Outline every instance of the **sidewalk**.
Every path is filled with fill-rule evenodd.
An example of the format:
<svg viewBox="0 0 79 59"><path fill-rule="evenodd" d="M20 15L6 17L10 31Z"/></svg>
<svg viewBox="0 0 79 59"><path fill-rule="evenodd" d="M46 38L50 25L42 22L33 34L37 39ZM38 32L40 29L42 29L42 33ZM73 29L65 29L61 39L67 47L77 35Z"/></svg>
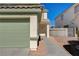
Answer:
<svg viewBox="0 0 79 59"><path fill-rule="evenodd" d="M74 41L72 40L77 41L78 41L78 39L74 37L56 37L50 36L50 41L55 43L61 47L63 47L63 45L68 45L69 44L68 41Z"/></svg>
<svg viewBox="0 0 79 59"><path fill-rule="evenodd" d="M44 38L42 41L41 40L37 51L30 51L30 54L28 55L33 56L71 56L66 50L57 45L55 41L51 42L50 39Z"/></svg>
<svg viewBox="0 0 79 59"><path fill-rule="evenodd" d="M56 37L50 36L50 41L56 44L61 47L63 47L63 45L68 45L69 43L68 44L68 39L65 37Z"/></svg>

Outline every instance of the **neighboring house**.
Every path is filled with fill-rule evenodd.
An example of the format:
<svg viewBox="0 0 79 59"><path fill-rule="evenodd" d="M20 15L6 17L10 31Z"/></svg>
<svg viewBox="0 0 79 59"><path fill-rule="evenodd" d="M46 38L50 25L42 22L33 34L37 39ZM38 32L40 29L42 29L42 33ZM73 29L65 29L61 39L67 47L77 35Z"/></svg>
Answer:
<svg viewBox="0 0 79 59"><path fill-rule="evenodd" d="M75 4L73 5L69 8L66 10L61 14L56 17L56 21L55 24L56 22L55 27L58 28L68 28L68 32L69 36L75 36L74 32L76 32L76 28L75 30L76 26L78 27L79 26L75 25L79 23L75 22L76 20L75 16L76 18L75 11L75 7L79 4Z"/></svg>
<svg viewBox="0 0 79 59"><path fill-rule="evenodd" d="M77 27L79 31L79 4L77 5L76 5L74 9L75 11L75 19L74 17L75 21L75 24Z"/></svg>
<svg viewBox="0 0 79 59"><path fill-rule="evenodd" d="M58 15L55 20L55 27L58 28L62 28L63 26L63 14L59 15Z"/></svg>
<svg viewBox="0 0 79 59"><path fill-rule="evenodd" d="M70 24L72 23L72 21L74 21L75 18L74 9L77 4L72 5L72 6L56 17L55 27L58 27L58 25L60 24L60 27L64 27L65 25L70 25L71 26ZM57 21L59 21L58 23ZM60 22L62 22L60 23ZM61 24L61 23L63 23Z"/></svg>
<svg viewBox="0 0 79 59"><path fill-rule="evenodd" d="M5 47L20 48L18 47L23 48L28 48L28 49L30 48L32 50L36 50L37 48L38 41L40 34L45 34L46 37L49 38L49 24L47 16L47 11L46 13L45 9L43 9L42 5L38 4L0 4L0 47ZM42 25L43 27L41 27ZM44 28L44 31L43 29Z"/></svg>

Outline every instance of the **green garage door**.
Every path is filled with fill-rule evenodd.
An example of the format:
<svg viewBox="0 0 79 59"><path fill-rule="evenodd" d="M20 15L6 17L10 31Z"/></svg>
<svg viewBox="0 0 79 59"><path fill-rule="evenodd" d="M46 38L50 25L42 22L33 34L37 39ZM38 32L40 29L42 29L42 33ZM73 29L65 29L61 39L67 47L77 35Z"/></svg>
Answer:
<svg viewBox="0 0 79 59"><path fill-rule="evenodd" d="M30 32L30 28L29 19L24 18L26 19L22 18L24 19L19 18L21 19L17 18L19 19L14 18L16 19L0 19L0 47L21 47L28 48L30 43L29 44L30 38L29 36Z"/></svg>

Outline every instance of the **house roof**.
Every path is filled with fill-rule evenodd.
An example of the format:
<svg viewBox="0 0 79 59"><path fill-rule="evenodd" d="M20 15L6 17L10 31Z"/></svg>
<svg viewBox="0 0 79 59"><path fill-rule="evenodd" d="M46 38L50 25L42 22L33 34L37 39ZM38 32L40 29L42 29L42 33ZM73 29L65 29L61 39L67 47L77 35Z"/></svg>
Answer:
<svg viewBox="0 0 79 59"><path fill-rule="evenodd" d="M8 8L6 9L11 8L42 8L43 5L39 4L33 4L35 3L31 4L13 4L15 3L11 4L13 3L9 4L8 3L6 4L0 4L0 9L1 9L5 8L3 9Z"/></svg>

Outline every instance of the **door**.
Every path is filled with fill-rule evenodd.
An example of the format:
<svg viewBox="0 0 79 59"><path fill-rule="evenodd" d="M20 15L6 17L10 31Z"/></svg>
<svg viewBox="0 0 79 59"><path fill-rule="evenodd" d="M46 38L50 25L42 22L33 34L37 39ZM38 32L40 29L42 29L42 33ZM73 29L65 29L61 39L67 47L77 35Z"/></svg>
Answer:
<svg viewBox="0 0 79 59"><path fill-rule="evenodd" d="M14 48L18 47L29 48L30 41L29 43L30 39L30 26L29 19L25 18L20 19L22 18L15 18L9 19L11 18L7 19L8 18L4 19L0 19L0 47L16 47Z"/></svg>

